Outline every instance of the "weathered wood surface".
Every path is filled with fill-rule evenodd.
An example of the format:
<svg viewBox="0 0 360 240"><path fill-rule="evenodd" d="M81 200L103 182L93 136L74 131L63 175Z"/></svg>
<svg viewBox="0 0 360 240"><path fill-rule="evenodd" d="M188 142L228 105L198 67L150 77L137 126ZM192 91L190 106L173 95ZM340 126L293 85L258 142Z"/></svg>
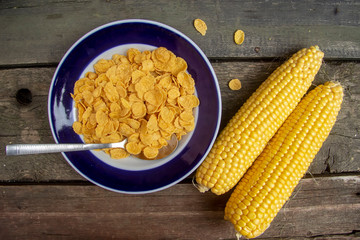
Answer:
<svg viewBox="0 0 360 240"><path fill-rule="evenodd" d="M219 1L215 0L197 1L175 1L160 0L155 2L147 0L125 1L34 1L0 1L0 65L51 63L57 63L74 42L89 31L103 24L113 21L131 18L140 18L158 21L178 29L196 42L209 58L250 58L279 57L301 48L316 44L327 52L326 59L360 59L360 33L359 29L360 19L359 15L360 9L359 1L354 0L342 1L337 0L325 1L294 1L290 2L286 0L274 1L249 0L243 1ZM194 18L200 18L207 22L208 30L205 38L196 32L193 26ZM233 34L236 29L242 29L247 34L243 45L237 46L233 41Z"/></svg>
<svg viewBox="0 0 360 240"><path fill-rule="evenodd" d="M223 219L224 208L230 193L220 196L209 193L201 194L190 184L177 184L171 188L160 192L144 195L127 195L114 193L94 186L86 185L10 185L0 186L0 239L52 239L56 238L67 239L170 239L235 239L235 233L232 224ZM302 179L289 201L284 206L269 228L259 239L267 239L297 237L301 239L335 235L340 239L344 237L359 237L360 221L360 177L356 176L328 177Z"/></svg>
<svg viewBox="0 0 360 240"><path fill-rule="evenodd" d="M47 95L54 68L16 68L14 69L0 70L0 85L4 87L0 89L0 123L3 127L0 134L0 152L4 153L6 144L13 143L42 143L53 142L47 116ZM325 62L313 84L318 84L330 80L337 80L345 87L345 99L337 121L329 137L314 161L309 171L313 174L351 172L360 172L360 163L359 159L360 147L360 106L359 102L360 94L360 64L353 62ZM236 111L266 78L282 62L256 62L247 61L243 62L214 62L213 65L219 80L223 104L222 129ZM41 155L15 156L0 157L0 181L32 181L80 180L84 179L70 167L63 158L61 154L45 154ZM15 97L17 91L22 88L27 88L33 93L33 101L27 105L19 104ZM238 91L231 91L228 87L228 81L233 78L239 78L242 83L242 89Z"/></svg>
<svg viewBox="0 0 360 240"><path fill-rule="evenodd" d="M145 0L123 1L108 0L80 1L0 1L0 222L0 239L231 239L235 239L234 230L231 224L223 219L224 207L231 192L219 197L210 193L200 194L191 184L191 176L173 187L156 193L141 195L125 195L108 191L89 183L67 164L61 154L51 154L10 157L5 156L5 145L11 143L34 143L53 142L47 116L47 103L48 91L55 68L64 54L76 40L92 29L108 22L130 18L141 18L162 22L179 30L194 40L211 60L219 81L223 103L222 128L235 112L276 67L280 65L287 57L301 48L317 44L325 53L325 61L313 85L336 79L344 86L345 93L343 106L333 130L316 157L307 174L267 231L258 239L360 239L360 120L360 61L360 2L355 0L305 1L263 1L259 0L229 1L208 0L202 1L153 1ZM32 103L20 104L16 97L18 89L29 89L32 94ZM204 37L194 30L193 23L194 18L206 20L208 31ZM244 43L240 47L233 42L233 34L236 29L243 29L246 35ZM242 90L232 92L226 84L233 78L239 78L242 83Z"/></svg>

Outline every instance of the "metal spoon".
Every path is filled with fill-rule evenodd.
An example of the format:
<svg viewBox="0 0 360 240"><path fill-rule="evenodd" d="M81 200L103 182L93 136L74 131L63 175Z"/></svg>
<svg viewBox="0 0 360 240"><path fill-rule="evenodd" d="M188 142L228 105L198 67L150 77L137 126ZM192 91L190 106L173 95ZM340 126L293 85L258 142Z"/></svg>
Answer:
<svg viewBox="0 0 360 240"><path fill-rule="evenodd" d="M127 142L126 138L125 140L116 143L98 144L11 144L6 146L6 155L23 155L45 153L68 152L89 150L111 148L123 148ZM153 159L160 159L165 157L171 154L176 148L178 144L177 138L174 134L168 142L168 145L164 147L159 150L159 154ZM140 154L135 156L145 160L154 160L146 158L143 154Z"/></svg>

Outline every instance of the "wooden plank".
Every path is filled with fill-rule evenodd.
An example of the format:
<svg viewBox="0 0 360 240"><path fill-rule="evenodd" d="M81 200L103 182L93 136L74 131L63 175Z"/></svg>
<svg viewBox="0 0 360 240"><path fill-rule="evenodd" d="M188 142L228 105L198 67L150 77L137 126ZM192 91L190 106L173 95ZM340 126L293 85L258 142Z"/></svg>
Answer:
<svg viewBox="0 0 360 240"><path fill-rule="evenodd" d="M0 90L0 125L4 126L0 133L1 144L0 151L2 154L0 157L0 169L1 180L9 181L32 182L63 180L61 181L73 180L84 180L78 173L70 167L61 154L29 155L24 156L10 157L5 156L5 144L18 143L50 143L54 142L48 121L47 112L47 97L50 84L55 68L19 68L21 69L3 70L0 71L0 81L3 87ZM16 99L16 94L19 89L29 89L32 94L32 102L28 105L19 104Z"/></svg>
<svg viewBox="0 0 360 240"><path fill-rule="evenodd" d="M0 239L15 239L90 238L105 239L109 238L122 239L235 239L233 225L223 219L223 210L230 193L220 196L209 193L201 194L190 184L178 184L168 189L160 192L144 195L129 195L114 193L95 186L73 185L64 186L58 185L28 185L0 186ZM360 221L359 186L360 176L338 176L340 177L310 178L301 180L292 197L285 205L266 232L258 239L289 238L300 237L304 239L323 235L346 236L360 229Z"/></svg>
<svg viewBox="0 0 360 240"><path fill-rule="evenodd" d="M47 94L54 68L14 68L16 69L0 70L0 84L5 87L0 89L0 123L3 127L0 133L0 152L4 152L5 145L11 143L40 143L53 142L47 117ZM351 172L360 171L359 155L360 151L359 133L360 125L360 106L359 102L360 90L360 63L352 62L330 62L324 63L314 83L318 84L330 80L339 80L345 88L345 96L343 105L337 121L329 137L315 159L309 171L313 174ZM223 104L223 111L221 127L222 129L237 110L276 67L280 65L281 61L263 62L252 61L238 62L220 62L213 63L220 85ZM44 155L22 156L13 157L1 156L0 175L0 181L34 181L83 180L66 162L60 154L48 154ZM16 91L21 88L29 88L33 94L33 102L28 105L19 104L15 99ZM232 91L227 87L228 81L233 78L240 78L243 88L238 91ZM32 84L35 78L38 84Z"/></svg>
<svg viewBox="0 0 360 240"><path fill-rule="evenodd" d="M244 1L218 1L214 0L173 2L164 0L157 1L156 6L152 0L120 1L31 1L3 1L0 5L0 65L50 63L57 63L74 42L89 31L103 24L117 20L133 18L140 18L158 21L173 27L184 33L196 42L209 58L269 58L278 57L296 51L300 48L316 44L326 51L326 59L360 59L360 31L358 31L360 6L357 0L342 1L338 0L289 2L285 0L275 1L248 0ZM194 18L200 18L207 22L208 28L206 36L201 36L193 27ZM236 29L242 29L247 34L243 45L239 46L233 42L233 34Z"/></svg>

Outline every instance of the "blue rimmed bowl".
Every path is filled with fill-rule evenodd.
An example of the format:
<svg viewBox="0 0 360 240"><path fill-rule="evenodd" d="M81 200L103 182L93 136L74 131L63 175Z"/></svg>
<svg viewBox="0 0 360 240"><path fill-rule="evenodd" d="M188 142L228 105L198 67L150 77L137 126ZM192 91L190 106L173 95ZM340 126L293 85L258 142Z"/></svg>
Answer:
<svg viewBox="0 0 360 240"><path fill-rule="evenodd" d="M48 106L48 114L51 130L56 143L83 143L82 137L73 132L72 125L76 118L76 110L70 94L73 92L74 83L88 71L93 71L93 64L101 58L110 59L114 53L125 54L127 49L133 47L142 50L152 50L158 47L165 47L184 59L188 64L188 71L195 80L196 93L201 102L195 113L196 124L195 129L181 140L176 151L164 159L148 161L138 159L133 157L117 160L112 159L106 154L100 151L88 151L63 153L64 158L76 171L88 180L97 185L106 189L117 192L135 194L155 192L170 187L187 177L199 166L206 156L214 142L219 128L221 116L221 97L217 79L214 70L202 50L190 39L178 30L158 22L137 19L112 22L99 27L91 31L78 40L67 52L59 64L54 74L49 91Z"/></svg>

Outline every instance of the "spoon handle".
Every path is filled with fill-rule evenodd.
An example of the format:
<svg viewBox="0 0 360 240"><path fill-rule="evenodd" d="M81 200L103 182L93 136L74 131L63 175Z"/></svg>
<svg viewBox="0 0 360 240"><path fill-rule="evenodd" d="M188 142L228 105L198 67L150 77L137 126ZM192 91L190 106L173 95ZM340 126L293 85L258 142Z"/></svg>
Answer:
<svg viewBox="0 0 360 240"><path fill-rule="evenodd" d="M64 152L75 151L79 151L95 149L97 149L108 148L112 146L109 144L14 144L10 145L6 145L6 155L23 155L30 154L47 153Z"/></svg>

